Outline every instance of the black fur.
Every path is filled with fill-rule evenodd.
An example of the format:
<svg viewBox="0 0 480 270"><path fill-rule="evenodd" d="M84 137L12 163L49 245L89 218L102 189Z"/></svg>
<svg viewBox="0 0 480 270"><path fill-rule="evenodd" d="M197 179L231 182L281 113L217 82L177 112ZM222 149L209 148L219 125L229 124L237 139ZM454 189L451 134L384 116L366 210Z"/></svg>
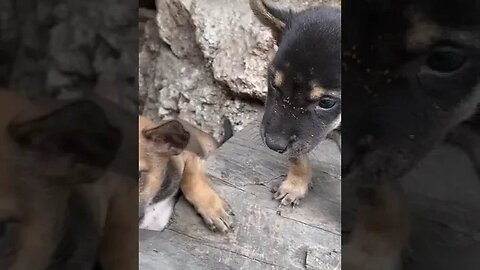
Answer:
<svg viewBox="0 0 480 270"><path fill-rule="evenodd" d="M145 210L149 205L157 203L179 192L181 180L182 176L180 171L176 168L172 161L169 161L166 168L167 174L163 180L160 190L156 195L151 201L152 202L148 202L141 200L139 202L139 223L143 219ZM144 185L145 177L146 176L140 173L139 180L139 185L140 187Z"/></svg>
<svg viewBox="0 0 480 270"><path fill-rule="evenodd" d="M384 180L394 180L404 175L438 143L442 140L449 130L470 116L475 109L475 90L480 81L480 36L478 31L480 24L480 1L366 1L351 0L343 4L343 16L349 21L344 23L343 48L343 86L347 94L344 98L342 131L347 135L343 141L342 162L342 177L347 181L354 178L360 181L362 185L375 185ZM412 18L416 16L438 26L442 31L437 39L427 47L411 49L406 41L413 26ZM458 109L471 100L470 108L459 114ZM454 71L442 72L437 68L450 67L454 67ZM463 31L465 39L458 38L459 31ZM455 68L456 63L461 67ZM422 33L423 37L429 33Z"/></svg>
<svg viewBox="0 0 480 270"><path fill-rule="evenodd" d="M323 7L315 7L296 13L269 9L275 14L281 14L280 19L286 24L279 38L280 42L278 50L270 65L268 77L268 93L265 106L265 113L262 121L261 134L269 148L282 153L286 152L292 156L296 156L308 153L335 128L333 124L339 118L341 111L341 14L340 9L322 6ZM320 101L309 99L312 83L316 83L327 91L323 98L330 98L335 104L332 108L324 109L319 106ZM284 74L283 84L279 87L274 85L274 73L279 70Z"/></svg>
<svg viewBox="0 0 480 270"><path fill-rule="evenodd" d="M356 235L364 234L364 242L360 236L354 246L359 254L368 249L379 250L391 246L392 254L373 251L367 255L372 257L364 262L363 269L369 269L369 265L381 256L387 256L379 259L395 264L395 248L405 248L404 244L394 239L408 235L408 218L403 211L394 206L398 196L384 190L388 186L400 186L398 181L415 166L460 123L472 116L478 105L480 95L480 31L480 1L457 1L435 0L414 1L372 0L351 0L342 2L343 21L342 56L342 83L345 93L343 97L342 146L342 190L354 189L357 201L342 195L343 204L354 201L359 204L356 226L353 230ZM350 231L345 221L350 209L342 206L342 232ZM351 252L349 256L343 256L344 262L361 262ZM369 237L374 240L368 244Z"/></svg>
<svg viewBox="0 0 480 270"><path fill-rule="evenodd" d="M144 8L154 10L156 10L156 5L155 0L140 0L139 3L139 8Z"/></svg>
<svg viewBox="0 0 480 270"><path fill-rule="evenodd" d="M224 132L222 140L219 143L219 145L222 145L228 140L232 137L233 137L234 133L233 126L231 122L227 117L223 117L223 126Z"/></svg>
<svg viewBox="0 0 480 270"><path fill-rule="evenodd" d="M178 192L180 188L180 185L182 176L182 172L179 171L174 165L172 161L168 162L166 170L167 170L167 174L164 179L160 191L153 199L151 203L152 204L158 203L159 202L165 199Z"/></svg>

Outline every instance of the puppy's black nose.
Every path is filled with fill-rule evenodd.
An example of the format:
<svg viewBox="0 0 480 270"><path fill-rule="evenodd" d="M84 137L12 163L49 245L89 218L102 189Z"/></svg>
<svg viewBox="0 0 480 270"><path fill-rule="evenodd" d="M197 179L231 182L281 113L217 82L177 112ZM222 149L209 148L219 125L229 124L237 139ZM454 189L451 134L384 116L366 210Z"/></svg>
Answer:
<svg viewBox="0 0 480 270"><path fill-rule="evenodd" d="M267 135L265 138L265 142L266 144L270 149L275 151L279 153L282 153L286 152L289 144L289 140L283 138L278 136L271 136Z"/></svg>

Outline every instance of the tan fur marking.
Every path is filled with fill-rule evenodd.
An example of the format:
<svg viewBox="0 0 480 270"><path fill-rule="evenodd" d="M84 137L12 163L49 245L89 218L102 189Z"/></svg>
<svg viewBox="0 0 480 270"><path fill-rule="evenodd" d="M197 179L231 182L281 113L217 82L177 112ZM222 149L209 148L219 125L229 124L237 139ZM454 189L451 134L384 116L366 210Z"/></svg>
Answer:
<svg viewBox="0 0 480 270"><path fill-rule="evenodd" d="M406 38L406 44L408 49L414 50L419 49L426 48L434 43L437 39L441 37L442 33L441 28L433 22L426 19L418 15L414 15L411 20L412 27L408 32Z"/></svg>
<svg viewBox="0 0 480 270"><path fill-rule="evenodd" d="M277 69L274 74L274 78L273 82L276 87L279 87L283 85L284 81L284 75L282 71L278 71Z"/></svg>
<svg viewBox="0 0 480 270"><path fill-rule="evenodd" d="M308 182L311 175L311 168L309 163L306 157L302 156L303 157L291 158L290 160L290 164L289 171L288 175L297 176L297 179L301 179L302 181L306 181Z"/></svg>
<svg viewBox="0 0 480 270"><path fill-rule="evenodd" d="M182 124L187 131L191 134L191 138L189 143L186 149L197 154L198 155L203 158L208 157L214 150L218 148L218 143L212 135L205 132L201 130L187 122L180 119L178 119Z"/></svg>
<svg viewBox="0 0 480 270"><path fill-rule="evenodd" d="M289 172L285 180L281 183L277 191L274 196L274 199L279 200L283 205L287 205L291 204L295 205L299 204L300 200L304 198L308 191L308 190L312 175L310 166L308 160L306 156L300 156L302 157L292 158L290 160Z"/></svg>
<svg viewBox="0 0 480 270"><path fill-rule="evenodd" d="M311 87L309 98L312 100L316 100L323 96L326 92L326 90L318 84L314 83L313 85L312 83L312 89Z"/></svg>
<svg viewBox="0 0 480 270"><path fill-rule="evenodd" d="M213 190L205 173L202 160L196 155L190 152L184 152L185 165L181 185L182 191L186 198L197 210L200 214L209 216L218 215L217 211L224 211L224 202L217 193Z"/></svg>
<svg viewBox="0 0 480 270"><path fill-rule="evenodd" d="M143 201L148 201L154 198L156 194L160 191L161 185L162 187L164 177L163 175L165 172L164 168L166 167L155 167L149 171L144 182L139 194L140 199L145 200Z"/></svg>

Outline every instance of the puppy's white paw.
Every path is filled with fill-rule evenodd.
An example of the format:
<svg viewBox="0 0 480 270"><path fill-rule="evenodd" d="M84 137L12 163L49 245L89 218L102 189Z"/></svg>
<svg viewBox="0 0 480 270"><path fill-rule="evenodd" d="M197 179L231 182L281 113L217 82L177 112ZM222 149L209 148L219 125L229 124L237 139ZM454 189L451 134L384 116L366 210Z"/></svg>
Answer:
<svg viewBox="0 0 480 270"><path fill-rule="evenodd" d="M173 195L161 201L154 204L148 206L145 211L144 216L140 223L139 228L142 229L152 230L159 231L163 231L167 225L172 215L175 204L175 193Z"/></svg>

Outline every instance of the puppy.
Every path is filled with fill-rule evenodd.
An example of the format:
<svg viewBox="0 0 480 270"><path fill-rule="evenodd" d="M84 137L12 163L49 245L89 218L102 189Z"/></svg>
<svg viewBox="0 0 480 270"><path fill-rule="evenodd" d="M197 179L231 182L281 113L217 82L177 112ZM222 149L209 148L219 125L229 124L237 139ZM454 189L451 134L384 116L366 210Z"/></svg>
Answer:
<svg viewBox="0 0 480 270"><path fill-rule="evenodd" d="M163 121L159 123L154 123L144 117L139 116L139 125L139 210L140 228L162 231L167 224L172 213L176 194L180 188L185 197L196 209L210 229L226 232L232 228L233 221L230 206L213 190L205 173L202 158L206 157L219 146L216 140L210 135L199 130L186 122L178 120ZM224 141L231 136L231 127L226 130Z"/></svg>
<svg viewBox="0 0 480 270"><path fill-rule="evenodd" d="M297 205L307 193L311 179L311 169L306 156L317 144L328 136L334 138L340 148L341 96L341 9L323 6L315 7L299 12L280 10L267 4L261 0L250 0L250 5L253 12L263 24L269 27L278 45L278 50L268 69L268 92L265 105L265 112L261 125L261 135L264 141L269 148L280 153L285 153L289 155L290 165L287 177L280 185L273 197L284 205Z"/></svg>
<svg viewBox="0 0 480 270"><path fill-rule="evenodd" d="M354 23L344 24L343 57L343 87L349 92L344 98L343 114L348 121L343 121L342 128L347 137L343 139L342 166L343 186L350 185L355 187L358 202L356 224L349 242L343 249L343 269L389 270L401 268L401 253L408 242L409 231L408 216L397 180L407 173L436 145L447 137L456 142L463 132L448 137L449 132L458 132L456 127L475 113L480 99L480 37L478 33L480 7L477 1L367 1L361 0L344 2L344 16Z"/></svg>
<svg viewBox="0 0 480 270"><path fill-rule="evenodd" d="M81 101L65 104L58 104L54 107L33 103L12 92L0 91L0 269L18 270L75 269L92 269L98 262L102 269L138 269L136 245L131 244L138 242L138 229L136 223L136 190L135 172L128 174L126 165L122 170L118 164L124 162L119 155L132 149L124 144L124 139L129 138L129 134L119 124L130 116L112 107L111 111L106 110L107 105L91 101Z"/></svg>

